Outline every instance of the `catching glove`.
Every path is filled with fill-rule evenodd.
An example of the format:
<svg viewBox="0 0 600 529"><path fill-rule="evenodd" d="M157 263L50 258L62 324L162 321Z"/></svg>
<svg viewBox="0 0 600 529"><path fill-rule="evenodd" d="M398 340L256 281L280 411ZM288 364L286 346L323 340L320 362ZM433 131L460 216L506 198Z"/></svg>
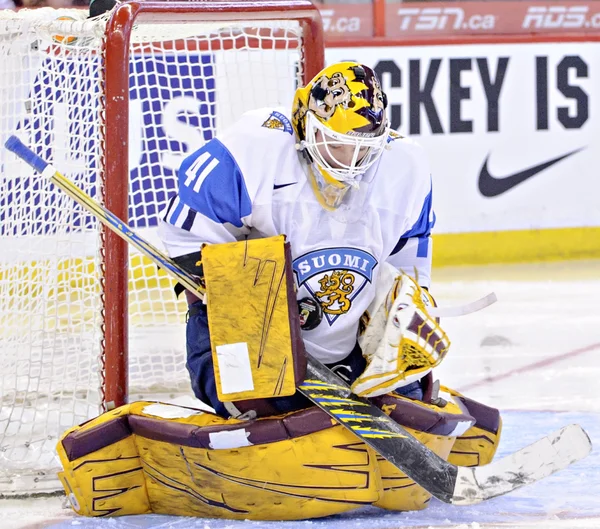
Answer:
<svg viewBox="0 0 600 529"><path fill-rule="evenodd" d="M369 397L379 396L406 385L422 378L443 360L450 346L450 341L435 319L428 314L426 302L433 304L432 299L428 292L420 287L409 275L402 274L390 290L380 310L384 310L387 319L383 336L376 348L370 352L363 347L363 353L367 360L367 368L356 380L352 386L354 393L360 396Z"/></svg>

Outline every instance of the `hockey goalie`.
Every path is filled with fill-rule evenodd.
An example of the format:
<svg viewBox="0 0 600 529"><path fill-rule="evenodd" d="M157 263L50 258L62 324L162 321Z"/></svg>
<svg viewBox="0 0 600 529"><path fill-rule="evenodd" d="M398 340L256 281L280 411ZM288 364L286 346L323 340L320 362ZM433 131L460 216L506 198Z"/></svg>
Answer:
<svg viewBox="0 0 600 529"><path fill-rule="evenodd" d="M451 342L430 310L434 303L429 293L432 246L430 236L434 223L430 170L421 147L390 130L386 116L387 99L374 72L365 65L347 61L326 67L308 85L297 90L292 109L260 109L244 115L238 123L189 156L178 171L179 187L162 214L160 237L171 258L206 286L202 299L187 291L187 366L194 395L213 409L214 413L159 403L137 402L116 409L64 433L57 447L64 468L60 478L76 512L96 516L156 513L231 519L286 520L322 517L372 504L388 510L417 510L427 507L431 495L295 389L306 377L306 352L340 376L357 395L368 398L436 454L458 466L483 465L493 460L502 425L498 411L469 399L435 381L432 370L446 358Z"/></svg>

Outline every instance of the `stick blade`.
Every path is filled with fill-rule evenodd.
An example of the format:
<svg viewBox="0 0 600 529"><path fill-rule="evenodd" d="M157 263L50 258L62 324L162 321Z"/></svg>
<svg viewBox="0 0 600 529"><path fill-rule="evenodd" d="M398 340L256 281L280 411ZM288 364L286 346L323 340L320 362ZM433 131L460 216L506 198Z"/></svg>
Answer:
<svg viewBox="0 0 600 529"><path fill-rule="evenodd" d="M590 439L585 431L578 424L572 424L564 427L528 446L500 460L481 467L466 468L461 466L458 473L454 492L451 503L458 505L472 505L510 492L521 487L538 481L586 457L590 452L592 447Z"/></svg>

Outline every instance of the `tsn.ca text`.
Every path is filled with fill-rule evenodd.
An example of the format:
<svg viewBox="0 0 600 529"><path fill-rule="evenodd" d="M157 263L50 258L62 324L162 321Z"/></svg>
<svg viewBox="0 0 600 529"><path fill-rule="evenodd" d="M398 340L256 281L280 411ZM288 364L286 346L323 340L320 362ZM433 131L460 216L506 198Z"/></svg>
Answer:
<svg viewBox="0 0 600 529"><path fill-rule="evenodd" d="M476 30L490 30L495 28L496 17L492 14L473 14L467 17L463 9L459 7L435 8L400 8L397 13L400 18L400 24L399 29L402 31L432 31L439 30L441 31L450 29L457 30L467 29Z"/></svg>

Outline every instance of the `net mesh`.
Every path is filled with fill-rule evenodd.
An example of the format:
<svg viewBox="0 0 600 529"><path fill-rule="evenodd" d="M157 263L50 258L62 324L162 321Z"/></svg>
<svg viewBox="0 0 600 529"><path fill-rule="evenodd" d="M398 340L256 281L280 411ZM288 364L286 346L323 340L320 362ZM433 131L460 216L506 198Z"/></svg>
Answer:
<svg viewBox="0 0 600 529"><path fill-rule="evenodd" d="M54 450L59 434L101 412L105 376L103 353L103 244L97 220L4 149L0 149L0 495L58 489L55 473L59 466ZM176 169L182 160L247 110L263 106L289 106L301 71L301 30L297 22L283 21L186 23L166 16L157 23L139 23L134 26L129 53L129 132L129 170L128 181L129 225L160 248L155 231L160 212L176 185ZM0 12L0 142L14 134L95 199L103 201L103 143L119 138L103 138L105 18L86 20L83 11L43 9ZM158 273L155 266L131 249L129 272L129 365L130 399L155 398L165 399L190 392L185 365L185 301L175 299L170 278Z"/></svg>

